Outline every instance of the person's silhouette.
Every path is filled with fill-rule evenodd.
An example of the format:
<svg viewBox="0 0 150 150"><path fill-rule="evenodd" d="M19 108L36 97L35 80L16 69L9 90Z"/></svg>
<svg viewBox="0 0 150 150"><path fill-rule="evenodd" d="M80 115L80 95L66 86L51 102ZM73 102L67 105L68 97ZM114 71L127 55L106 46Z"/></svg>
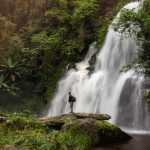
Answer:
<svg viewBox="0 0 150 150"><path fill-rule="evenodd" d="M73 103L76 102L76 98L75 97L71 95L71 92L67 93L69 94L69 97L68 102L70 103L71 113L73 113Z"/></svg>

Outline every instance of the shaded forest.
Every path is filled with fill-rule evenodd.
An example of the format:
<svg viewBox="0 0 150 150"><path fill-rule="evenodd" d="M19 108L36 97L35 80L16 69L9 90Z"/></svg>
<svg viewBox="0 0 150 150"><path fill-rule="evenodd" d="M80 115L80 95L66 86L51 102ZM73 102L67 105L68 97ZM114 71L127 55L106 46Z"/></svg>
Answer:
<svg viewBox="0 0 150 150"><path fill-rule="evenodd" d="M12 94L15 99L20 100L21 99L25 100L25 104L29 103L29 104L33 103L33 108L39 101L39 105L46 105L54 93L58 82L66 70L65 69L67 65L73 66L75 62L81 61L85 55L91 43L95 41L97 42L97 47L101 47L103 41L109 25L120 8L130 0L117 0L113 1L97 0L36 0L1 0L0 7L0 60L1 66L0 73L0 89L2 92L3 101L10 98L5 99L6 91Z"/></svg>

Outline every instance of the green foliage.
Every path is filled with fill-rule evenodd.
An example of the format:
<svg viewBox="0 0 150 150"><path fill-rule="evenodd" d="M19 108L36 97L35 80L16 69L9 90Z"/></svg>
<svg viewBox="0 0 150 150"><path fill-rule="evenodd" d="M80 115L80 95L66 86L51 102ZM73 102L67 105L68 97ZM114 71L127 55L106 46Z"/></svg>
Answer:
<svg viewBox="0 0 150 150"><path fill-rule="evenodd" d="M9 91L9 87L5 81L5 79L3 75L1 75L0 78L0 90L3 91Z"/></svg>
<svg viewBox="0 0 150 150"><path fill-rule="evenodd" d="M99 31L98 32L97 38L98 40L97 39L98 44L97 42L99 48L100 47L101 47L103 43L103 41L107 32L109 26L111 22L108 18L104 17L104 19L102 16L100 24L101 27Z"/></svg>
<svg viewBox="0 0 150 150"><path fill-rule="evenodd" d="M56 150L64 146L68 145L68 148L71 149L82 150L86 150L90 148L91 144L91 138L89 134L85 131L86 132L81 132L75 135L71 132L70 131L66 131L66 132L49 129L49 127L41 122L34 116L28 111L25 111L21 113L16 113L7 115L8 119L5 123L0 123L0 147L1 147L7 144L8 145L13 145L17 146L24 147L35 150Z"/></svg>
<svg viewBox="0 0 150 150"><path fill-rule="evenodd" d="M116 126L111 124L106 121L97 121L97 123L100 127L101 128L105 130L106 129L108 129L111 130L109 129L113 130L117 130L119 128Z"/></svg>
<svg viewBox="0 0 150 150"><path fill-rule="evenodd" d="M32 128L37 127L38 123L36 117L32 115L31 115L30 111L26 110L20 113L16 113L10 114L8 116L9 119L6 121L6 125L8 128L15 129L20 129L20 130L28 128Z"/></svg>
<svg viewBox="0 0 150 150"><path fill-rule="evenodd" d="M33 77L31 76L34 76L34 70L35 72L37 68L36 67L36 61L38 53L37 51L29 49L30 48L23 48L15 57L18 62L19 66L19 68L21 71L21 76L24 78L29 76Z"/></svg>
<svg viewBox="0 0 150 150"><path fill-rule="evenodd" d="M59 136L59 140L62 145L68 146L69 149L71 149L75 148L77 150L86 150L90 148L91 144L91 138L88 133L84 132L80 132L79 134L75 135L69 131L65 131L67 132L62 132Z"/></svg>
<svg viewBox="0 0 150 150"><path fill-rule="evenodd" d="M25 136L26 135L21 136L20 138L15 141L15 145L19 145L23 147L27 147L34 150L56 150L57 148L57 144L54 140L53 142L49 141L49 139L44 136L39 133L33 132L35 133L30 134L32 135L29 134Z"/></svg>
<svg viewBox="0 0 150 150"><path fill-rule="evenodd" d="M150 49L149 51L150 43L150 2L149 0L145 0L144 3L143 8L137 12L136 12L132 10L125 10L127 9L122 10L122 12L119 20L115 23L114 24L114 29L120 31L118 32L123 32L128 35L133 34L135 35L137 39L137 43L139 44L140 48L138 51L138 58L130 65L136 69L137 68L141 68L140 71L142 73L146 76L150 76ZM139 69L136 71L139 72ZM133 27L134 25L134 29Z"/></svg>
<svg viewBox="0 0 150 150"><path fill-rule="evenodd" d="M16 54L20 52L20 51L24 46L24 44L21 38L17 35L16 35L12 37L11 38L9 43L9 47L8 47L10 51L11 56L12 54L12 58L14 61L13 56L14 58Z"/></svg>
<svg viewBox="0 0 150 150"><path fill-rule="evenodd" d="M7 144L7 145L9 144L18 146L25 147L36 150L54 150L57 148L57 144L55 140L54 142L54 138L56 135L57 134L51 133L51 135L46 134L46 128L36 117L31 115L29 111L24 111L24 112L17 114L19 113L10 114L7 116L8 118L9 119L5 122L0 124L0 147Z"/></svg>
<svg viewBox="0 0 150 150"><path fill-rule="evenodd" d="M30 110L31 112L31 114L42 115L43 111L44 113L45 107L45 102L42 101L44 100L39 97L33 97L32 99L30 98L22 99L18 99L18 101L14 103L11 102L11 98L9 101L9 105L3 106L5 110L6 109L8 113L15 113L13 112L19 113L24 111L25 110ZM12 94L15 94L11 92L13 91L9 91L11 95ZM18 98L18 95L17 96Z"/></svg>
<svg viewBox="0 0 150 150"><path fill-rule="evenodd" d="M0 15L0 36L1 38L0 43L2 44L3 41L6 45L7 44L9 39L11 38L12 34L15 30L15 26L16 27L14 23L10 22L12 21L7 18L3 16L2 18Z"/></svg>
<svg viewBox="0 0 150 150"><path fill-rule="evenodd" d="M86 12L84 14L80 13L80 18L85 17L87 24L91 24L92 19L98 19L94 15L96 14L95 10L98 9L98 4L95 5L96 1L85 1L84 3L80 1L76 2L76 4L72 3L73 9L71 11L67 6L67 1L62 1L58 4L57 1L51 6L53 7L45 12L43 19L41 19L39 24L42 25L43 29L34 33L30 32L30 30L26 29L26 34L22 37L22 32L20 36L22 39L17 41L24 41L29 40L23 44L19 45L19 47L13 46L17 49L21 48L20 52L15 56L19 63L21 67L20 67L23 77L26 78L30 76L32 80L34 79L36 85L36 89L42 94L45 90L45 95L48 100L54 92L57 81L63 76L65 66L70 62L79 60L81 54L75 51L81 52L85 47L84 38L88 38L92 39L92 37L83 35L84 33L82 32L83 28L79 31L78 27L75 20L75 15L79 12L77 9L80 4L80 9L82 9ZM28 47L22 49L21 46L27 44ZM93 30L93 27L90 25L87 30ZM28 38L28 34L31 34L30 39ZM90 6L90 13L88 10ZM87 16L87 10L89 14ZM76 35L79 34L79 36ZM79 22L80 24L80 19Z"/></svg>
<svg viewBox="0 0 150 150"><path fill-rule="evenodd" d="M1 75L0 78L0 91L3 91L8 92L14 94L20 89L15 85L17 84L14 83L9 83L3 75Z"/></svg>
<svg viewBox="0 0 150 150"><path fill-rule="evenodd" d="M5 116L6 114L6 110L4 108L0 107L0 116Z"/></svg>
<svg viewBox="0 0 150 150"><path fill-rule="evenodd" d="M7 59L9 60L5 61L5 64L0 65L0 73L1 73L6 76L4 77L7 78L8 81L15 82L17 77L20 77L20 74L18 70L18 64L17 63L13 63L11 59Z"/></svg>
<svg viewBox="0 0 150 150"><path fill-rule="evenodd" d="M88 18L89 20L93 19L98 12L99 8L99 6L96 0L85 0L81 2L80 0L79 0L75 2L76 7L73 14L73 21L78 22L86 21Z"/></svg>
<svg viewBox="0 0 150 150"><path fill-rule="evenodd" d="M145 102L150 103L150 91L149 91L145 93L144 98Z"/></svg>
<svg viewBox="0 0 150 150"><path fill-rule="evenodd" d="M0 81L0 91L5 91L15 93L18 91L19 91L19 89L16 84L16 80L21 77L20 76L18 65L17 63L13 63L11 59L7 59L9 60L5 61L5 63L0 65L0 74L1 72Z"/></svg>
<svg viewBox="0 0 150 150"><path fill-rule="evenodd" d="M21 76L21 80L17 81L17 85L20 89L20 94L23 93L21 96L25 95L29 95L29 99L33 99L34 94L44 100L44 102L48 101L53 95L56 89L57 84L60 79L63 75L65 71L64 67L70 63L74 63L80 61L85 55L88 49L90 44L97 41L99 47L101 47L103 41L109 25L114 14L115 4L119 3L116 0L114 5L106 1L92 0L40 0L36 1L30 0L25 0L21 2L20 0L11 1L7 0L2 0L0 7L0 12L2 16L0 20L5 28L4 33L11 33L8 37L8 42L5 47L2 45L3 48L9 52L9 56L12 60L12 62L16 62L19 68L19 72ZM17 78L13 76L13 80ZM2 8L6 5L5 9ZM1 38L0 41L1 44Z"/></svg>

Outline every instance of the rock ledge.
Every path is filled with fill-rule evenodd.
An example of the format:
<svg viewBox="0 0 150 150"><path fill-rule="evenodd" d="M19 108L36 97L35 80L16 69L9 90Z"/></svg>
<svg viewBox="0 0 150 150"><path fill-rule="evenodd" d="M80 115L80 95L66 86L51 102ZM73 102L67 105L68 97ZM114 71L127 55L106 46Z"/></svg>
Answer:
<svg viewBox="0 0 150 150"><path fill-rule="evenodd" d="M93 147L111 143L119 142L131 139L132 137L123 131L118 127L115 125L111 124L103 120L108 120L112 117L106 114L98 114L80 113L68 113L70 114L66 114L49 118L42 118L40 119L43 123L48 125L50 128L61 131L62 132L71 132L72 135L75 136L85 132L88 133L91 138Z"/></svg>

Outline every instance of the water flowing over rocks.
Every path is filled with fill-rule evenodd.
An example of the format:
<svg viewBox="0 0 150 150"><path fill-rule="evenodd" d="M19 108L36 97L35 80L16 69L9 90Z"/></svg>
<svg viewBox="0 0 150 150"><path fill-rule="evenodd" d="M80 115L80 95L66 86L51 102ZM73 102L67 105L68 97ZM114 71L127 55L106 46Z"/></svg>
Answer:
<svg viewBox="0 0 150 150"><path fill-rule="evenodd" d="M68 96L68 92L71 92L73 96L75 96L77 100L74 106L74 112L84 112L101 114L102 113L110 114L113 117L109 120L113 123L118 125L122 127L129 128L133 130L150 130L150 119L148 110L148 106L143 102L142 97L143 89L150 86L146 83L142 83L142 76L139 77L134 70L129 70L126 72L121 72L122 68L134 60L138 51L139 47L136 42L134 35L129 37L117 32L113 30L113 25L111 25L108 30L105 41L96 58L96 62L94 69L90 66L91 54L95 51L95 47L91 46L85 60L81 62L76 64L76 70L72 69L67 72L60 82L57 90L53 98L50 103L49 108L47 112L47 116L54 116L63 114L69 112ZM136 13L142 6L142 1L138 1L136 2L132 2L126 5L124 9L134 10ZM117 21L120 15L119 12L113 22L113 23Z"/></svg>

